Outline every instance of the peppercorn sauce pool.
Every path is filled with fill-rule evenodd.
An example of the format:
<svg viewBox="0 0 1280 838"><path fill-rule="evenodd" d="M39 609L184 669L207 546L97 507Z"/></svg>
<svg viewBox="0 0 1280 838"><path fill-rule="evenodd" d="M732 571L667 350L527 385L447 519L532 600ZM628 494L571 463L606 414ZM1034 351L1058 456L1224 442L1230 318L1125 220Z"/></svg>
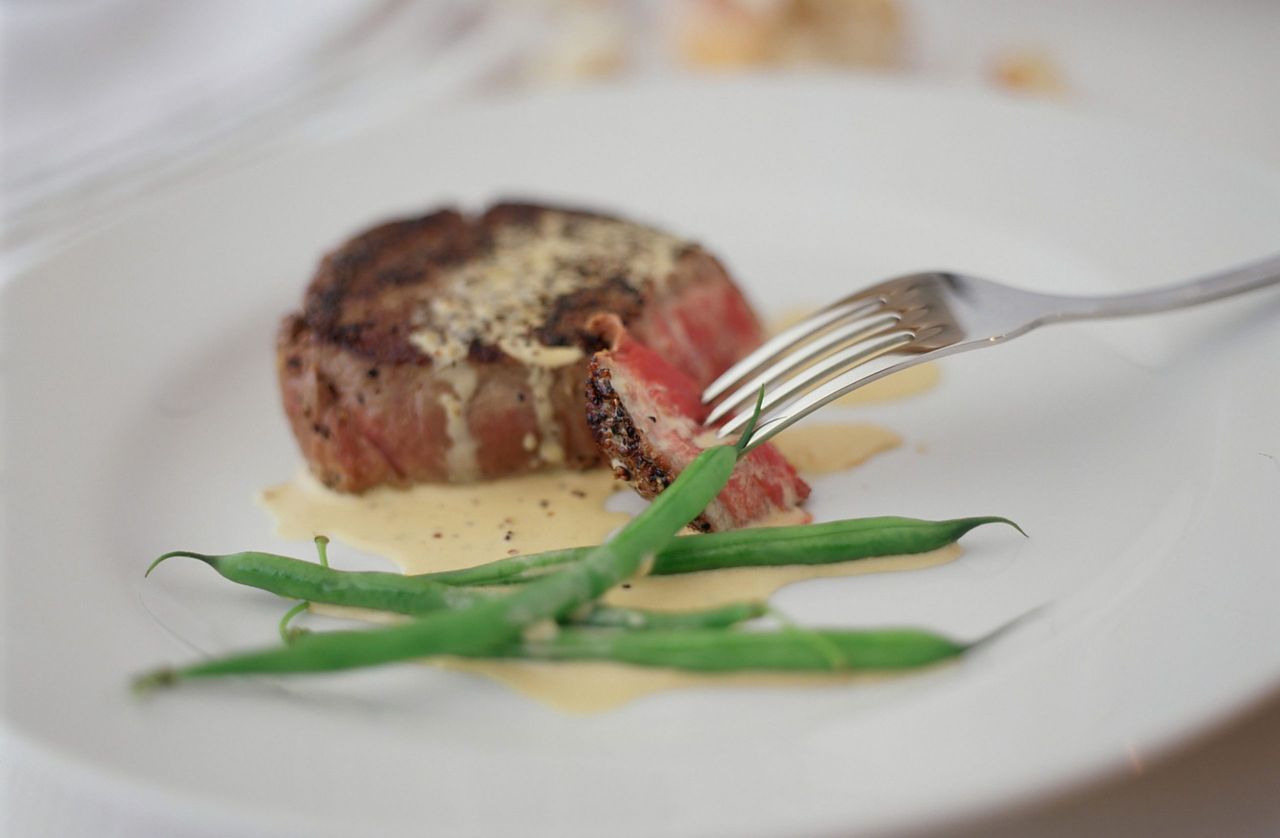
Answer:
<svg viewBox="0 0 1280 838"><path fill-rule="evenodd" d="M605 508L607 499L622 486L604 469L587 472L549 472L471 484L425 484L406 489L377 488L356 497L326 489L304 470L291 481L263 490L258 501L275 519L278 535L308 542L316 533L390 560L406 573L423 573L469 566L512 555L600 543L630 515ZM877 676L767 673L703 674L599 662L559 662L441 659L435 665L488 677L524 695L567 712L596 712L613 708L644 695L675 688L720 685L789 686L841 683ZM786 585L806 579L925 568L951 561L962 553L958 544L925 554L867 559L830 565L744 568L638 579L605 595L604 601L614 605L674 610L710 607L736 601L764 599ZM902 443L893 431L863 423L824 423L816 420L785 431L774 442L803 474L843 471ZM927 365L902 372L854 394L857 403L900 398L927 390L937 382L937 370ZM331 548L337 566L341 566L341 552ZM342 610L315 606L318 612Z"/></svg>

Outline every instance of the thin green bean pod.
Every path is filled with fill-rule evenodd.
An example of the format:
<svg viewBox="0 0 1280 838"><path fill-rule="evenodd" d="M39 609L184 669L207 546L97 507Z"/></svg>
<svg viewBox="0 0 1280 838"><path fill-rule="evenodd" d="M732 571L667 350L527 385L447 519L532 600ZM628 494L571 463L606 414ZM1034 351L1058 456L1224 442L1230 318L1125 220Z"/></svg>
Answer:
<svg viewBox="0 0 1280 838"><path fill-rule="evenodd" d="M641 571L645 562L703 510L727 483L743 445L750 435L749 429L737 446L717 446L703 451L652 503L607 542L589 551L581 560L559 572L538 579L502 596L484 599L462 609L435 612L407 623L384 628L303 635L290 645L224 657L176 669L164 669L141 677L134 683L139 690L171 684L179 680L236 674L318 672L378 665L412 658L443 654L474 655L492 651L516 641L526 627L568 611L599 597L603 592Z"/></svg>
<svg viewBox="0 0 1280 838"><path fill-rule="evenodd" d="M798 526L738 530L674 539L663 548L655 558L650 575L670 575L746 566L820 565L873 557L921 553L939 549L957 541L971 530L983 524L1004 523L1017 528L1013 522L1001 517L989 516L933 521L900 517L884 516Z"/></svg>
<svg viewBox="0 0 1280 838"><path fill-rule="evenodd" d="M188 551L172 551L159 556L146 571L148 575L160 564L174 557L186 557L201 560L229 581L271 592L280 596L354 608L366 608L410 615L469 607L483 597L496 595L491 592L477 592L464 587L441 584L422 577L382 571L340 571L311 562L275 554L250 551L238 553L214 555Z"/></svg>
<svg viewBox="0 0 1280 838"><path fill-rule="evenodd" d="M928 552L953 543L977 526L1003 522L1020 530L1014 522L998 516L971 517L936 521L890 516L839 520L820 524L746 529L675 538L657 552L649 575L670 575L744 566L817 565L874 557ZM426 574L416 577L443 584L473 586L516 584L529 581L553 569L578 561L591 547L577 547L505 558L472 567Z"/></svg>
<svg viewBox="0 0 1280 838"><path fill-rule="evenodd" d="M579 627L617 628L639 630L711 629L724 628L764 616L770 611L764 602L737 602L713 608L690 611L667 611L647 609L636 609L597 605L588 607L585 612L566 621L567 625Z"/></svg>
<svg viewBox="0 0 1280 838"><path fill-rule="evenodd" d="M375 571L343 571L286 556L257 552L214 555L185 551L172 551L157 558L148 569L148 574L158 565L174 557L195 558L207 564L228 580L292 599L420 617L438 611L466 608L484 599L499 596L500 592L492 588L478 590L441 584L422 577ZM635 628L708 628L723 627L762 616L768 610L763 602L742 602L711 609L682 612L628 608L595 604L556 616L562 623L587 626Z"/></svg>
<svg viewBox="0 0 1280 838"><path fill-rule="evenodd" d="M526 640L485 655L552 661L604 661L705 672L764 671L825 672L884 671L918 667L957 657L969 647L942 636L918 629L836 630L785 629L770 631L715 630L681 630L634 632L565 629L546 639Z"/></svg>

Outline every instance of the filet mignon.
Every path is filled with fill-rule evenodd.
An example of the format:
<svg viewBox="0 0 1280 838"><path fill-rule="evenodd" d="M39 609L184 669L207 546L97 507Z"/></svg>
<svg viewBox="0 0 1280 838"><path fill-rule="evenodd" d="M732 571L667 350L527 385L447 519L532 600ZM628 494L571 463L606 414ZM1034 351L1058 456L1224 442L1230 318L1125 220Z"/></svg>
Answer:
<svg viewBox="0 0 1280 838"><path fill-rule="evenodd" d="M583 401L588 356L599 344L584 324L594 313L611 312L649 346L704 385L761 342L759 321L720 263L698 245L648 227L593 212L506 202L472 217L450 208L373 227L326 256L306 292L303 310L285 318L278 336L277 366L285 411L310 469L327 487L357 493L375 485L476 480L559 466L584 468L599 464L601 456L586 422Z"/></svg>

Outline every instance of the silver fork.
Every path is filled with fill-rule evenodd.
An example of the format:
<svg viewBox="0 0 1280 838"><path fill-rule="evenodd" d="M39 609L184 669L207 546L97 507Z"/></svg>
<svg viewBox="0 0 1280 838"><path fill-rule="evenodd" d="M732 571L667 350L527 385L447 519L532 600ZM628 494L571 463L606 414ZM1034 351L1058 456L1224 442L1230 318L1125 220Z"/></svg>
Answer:
<svg viewBox="0 0 1280 838"><path fill-rule="evenodd" d="M717 432L722 438L737 432L748 420L761 387L765 388L761 419L753 437L753 447L843 395L908 367L958 353L1004 343L1043 325L1067 321L1140 315L1191 306L1280 283L1280 253L1264 259L1173 286L1140 293L1099 297L1070 297L1034 293L976 277L946 272L931 272L907 275L876 284L839 300L775 336L712 382L703 392L703 403L714 404L708 423L730 417ZM867 370L870 363L877 362L876 371Z"/></svg>

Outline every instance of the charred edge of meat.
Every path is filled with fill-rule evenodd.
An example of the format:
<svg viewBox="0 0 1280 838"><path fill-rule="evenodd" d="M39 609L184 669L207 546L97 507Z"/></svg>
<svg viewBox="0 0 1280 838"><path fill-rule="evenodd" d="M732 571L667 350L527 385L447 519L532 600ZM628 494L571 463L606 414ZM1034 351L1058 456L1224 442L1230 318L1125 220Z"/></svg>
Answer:
<svg viewBox="0 0 1280 838"><path fill-rule="evenodd" d="M643 498L651 499L668 487L674 478L669 462L653 448L639 431L612 384L611 372L594 359L590 362L587 389L587 422L597 443L612 466L616 477L632 485ZM711 532L712 526L701 514L688 525L702 532Z"/></svg>
<svg viewBox="0 0 1280 838"><path fill-rule="evenodd" d="M369 358L392 363L430 363L408 341L409 325L394 318L343 320L351 301L374 298L390 290L430 282L438 273L471 257L476 251L474 228L461 213L449 208L413 218L383 223L355 237L325 257L306 294L303 319L315 338Z"/></svg>
<svg viewBox="0 0 1280 838"><path fill-rule="evenodd" d="M625 276L616 275L608 278L601 286L581 289L560 297L554 301L544 324L535 330L536 339L549 346L577 345L593 352L603 346L597 334L586 326L590 318L602 311L615 313L625 325L633 322L643 309L643 298L641 292L631 287Z"/></svg>
<svg viewBox="0 0 1280 838"><path fill-rule="evenodd" d="M362 303L405 288L433 282L443 271L491 251L496 233L502 228L534 225L547 212L579 219L613 219L617 217L587 209L555 207L509 200L495 205L473 219L454 209L443 209L413 218L385 223L364 231L326 256L307 291L301 319L318 342L331 344L376 362L430 365L431 360L409 341L412 331L407 318L381 309L360 317ZM602 286L574 292L556 301L545 323L537 329L534 336L547 345L598 348L583 324L592 313L604 309L618 312L625 322L631 322L643 309L642 293L629 286L625 275L609 278ZM471 345L468 358L474 362L497 362L507 356L493 346ZM695 244L684 247L682 256L701 252Z"/></svg>

